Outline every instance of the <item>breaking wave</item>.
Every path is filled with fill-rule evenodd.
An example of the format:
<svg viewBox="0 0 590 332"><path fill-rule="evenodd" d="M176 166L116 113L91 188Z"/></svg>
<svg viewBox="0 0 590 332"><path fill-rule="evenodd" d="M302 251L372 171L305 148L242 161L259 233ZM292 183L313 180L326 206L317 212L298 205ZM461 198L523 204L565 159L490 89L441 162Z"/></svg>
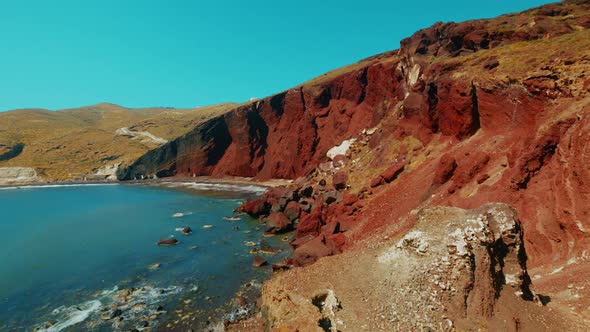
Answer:
<svg viewBox="0 0 590 332"><path fill-rule="evenodd" d="M51 332L57 332L74 325L82 322L86 320L92 313L97 312L101 308L102 304L99 300L92 300L75 306L67 307L61 307L54 310L53 314L63 317L62 321L58 321L58 323L46 329L41 329L38 331Z"/></svg>
<svg viewBox="0 0 590 332"><path fill-rule="evenodd" d="M90 324L95 326L112 323L108 320L105 320L102 316L109 313L109 310L114 307L121 310L120 315L128 322L133 322L139 318L150 314L158 310L156 307L162 297L166 297L174 294L178 294L183 288L175 286L163 288L158 288L150 286L145 286L130 290L121 290L116 286L112 289L102 291L96 299L91 300L78 304L70 306L61 306L53 310L52 313L55 323L47 328L43 324L35 330L45 332L58 332L86 321ZM124 295L120 294L125 291Z"/></svg>

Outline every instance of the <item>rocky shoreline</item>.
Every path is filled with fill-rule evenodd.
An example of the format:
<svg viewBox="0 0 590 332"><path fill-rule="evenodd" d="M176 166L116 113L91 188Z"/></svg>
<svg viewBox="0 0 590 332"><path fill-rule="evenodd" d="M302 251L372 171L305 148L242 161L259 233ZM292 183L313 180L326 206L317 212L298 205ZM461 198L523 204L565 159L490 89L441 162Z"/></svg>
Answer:
<svg viewBox="0 0 590 332"><path fill-rule="evenodd" d="M252 257L254 266L273 269L273 277L263 286L257 312L253 318L219 323L230 330L326 331L471 330L535 331L540 330L581 330L590 325L590 253L590 195L587 188L590 184L590 77L590 4L584 0L568 0L496 18L458 23L437 23L402 40L399 50L379 54L274 95L242 104L147 152L116 172L123 184L214 183L264 186L269 188L262 196L246 200L237 210L259 220L267 238L286 238L293 250L292 257L270 263L255 254L273 251L260 241Z"/></svg>
<svg viewBox="0 0 590 332"><path fill-rule="evenodd" d="M129 180L124 181L114 180L89 180L85 181L77 180L55 181L24 181L4 184L0 184L0 188L34 187L41 186L89 185L104 184L134 184L157 185L168 182L185 183L229 184L234 185L253 185L270 188L279 186L283 186L291 182L291 180L279 179L273 179L265 181L257 181L251 178L243 177L223 177L217 178L205 176L197 177L186 177L178 176L176 177L169 177L157 179Z"/></svg>
<svg viewBox="0 0 590 332"><path fill-rule="evenodd" d="M444 331L473 330L483 325L492 330L581 330L586 322L559 307L545 308L550 297L537 292L528 273L522 227L516 211L510 206L500 203L488 204L473 210L445 207L418 208L412 211L398 223L385 227L380 233L351 244L346 223L356 223L365 201L374 193L365 188L355 195L351 194L338 169L332 169L333 177L327 182L318 170L293 182L290 186L271 189L260 198L246 201L239 209L264 222L266 232L277 235L294 230L293 257L280 266L273 266L273 277L264 284L256 315L226 326L228 331L249 331L255 329L287 331L386 331L431 329ZM553 317L552 311L558 311L560 315Z"/></svg>

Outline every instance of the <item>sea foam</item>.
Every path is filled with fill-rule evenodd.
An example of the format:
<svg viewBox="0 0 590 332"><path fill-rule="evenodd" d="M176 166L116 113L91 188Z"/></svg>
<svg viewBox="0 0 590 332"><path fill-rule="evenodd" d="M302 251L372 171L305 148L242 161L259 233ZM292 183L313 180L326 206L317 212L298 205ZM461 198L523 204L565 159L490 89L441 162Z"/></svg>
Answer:
<svg viewBox="0 0 590 332"><path fill-rule="evenodd" d="M228 191L237 192L254 193L261 194L267 191L269 189L263 186L253 185L225 184L223 183L206 183L184 182L163 182L163 184L169 187L185 187L198 190L205 190Z"/></svg>
<svg viewBox="0 0 590 332"><path fill-rule="evenodd" d="M163 288L159 288L145 285L136 289L130 293L127 301L122 303L119 296L117 296L119 289L117 286L111 289L103 290L97 298L83 303L70 306L61 306L53 310L52 314L55 316L56 323L50 327L37 329L37 331L50 332L58 332L85 321L89 319L95 321L95 325L105 324L109 324L109 321L103 321L98 315L101 311L108 310L113 304L117 307L123 310L122 315L128 323L136 321L139 317L146 316L146 311L154 310L147 307L157 305L162 297L166 297L180 293L183 288L176 286L172 286ZM144 311L140 306L137 310L134 306L138 304L142 304L146 306Z"/></svg>
<svg viewBox="0 0 590 332"><path fill-rule="evenodd" d="M45 189L50 188L71 187L75 187L98 186L116 186L120 184L116 183L94 183L92 184L58 184L36 185L24 185L18 186L0 187L0 190L5 190L26 189Z"/></svg>
<svg viewBox="0 0 590 332"><path fill-rule="evenodd" d="M64 329L84 321L93 313L98 311L102 306L101 301L97 300L92 300L82 304L74 306L66 307L61 307L54 310L54 314L63 317L61 321L54 325L46 329L41 329L38 331L50 332L54 332L61 331Z"/></svg>

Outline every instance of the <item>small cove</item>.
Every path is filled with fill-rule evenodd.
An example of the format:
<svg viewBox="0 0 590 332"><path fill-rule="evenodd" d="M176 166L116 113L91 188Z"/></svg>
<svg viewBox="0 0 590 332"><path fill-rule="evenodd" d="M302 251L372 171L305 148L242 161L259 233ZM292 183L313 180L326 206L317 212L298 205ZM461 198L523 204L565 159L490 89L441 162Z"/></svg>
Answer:
<svg viewBox="0 0 590 332"><path fill-rule="evenodd" d="M268 268L256 269L251 266L253 256L246 242L259 242L263 231L258 222L243 215L239 221L224 220L245 198L262 192L260 187L221 186L189 186L178 183L158 186L126 185L64 186L0 190L0 232L2 239L0 246L0 330L29 330L40 328L50 331L68 331L155 330L178 326L191 326L202 328L215 325L224 320L238 318L249 306L233 307L227 305L238 291L255 296L261 282L271 274ZM158 239L171 236L180 240L178 245L165 247L155 245ZM279 238L264 239L277 248L286 245ZM190 235L183 235L176 229L188 225L194 232ZM286 250L276 255L267 257L270 261L277 260L286 254ZM171 217L176 213L183 213L182 217Z"/></svg>

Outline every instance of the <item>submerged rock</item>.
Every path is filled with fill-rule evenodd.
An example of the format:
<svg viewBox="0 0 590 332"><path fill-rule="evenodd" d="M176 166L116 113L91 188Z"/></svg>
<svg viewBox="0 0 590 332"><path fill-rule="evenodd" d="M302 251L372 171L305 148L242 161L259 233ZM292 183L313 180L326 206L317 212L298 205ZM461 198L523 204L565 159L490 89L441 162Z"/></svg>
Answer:
<svg viewBox="0 0 590 332"><path fill-rule="evenodd" d="M266 264L267 263L266 259L261 256L255 256L253 260L252 265L255 267L260 267Z"/></svg>
<svg viewBox="0 0 590 332"><path fill-rule="evenodd" d="M260 243L260 250L262 253L269 254L275 254L279 251L278 250L272 247L269 243L264 240L261 240Z"/></svg>
<svg viewBox="0 0 590 332"><path fill-rule="evenodd" d="M118 317L122 315L122 310L117 308L112 311L111 312L109 316L109 319L112 319Z"/></svg>
<svg viewBox="0 0 590 332"><path fill-rule="evenodd" d="M295 262L292 258L288 258L278 262L272 265L272 268L273 272L287 270L291 269L295 267Z"/></svg>

